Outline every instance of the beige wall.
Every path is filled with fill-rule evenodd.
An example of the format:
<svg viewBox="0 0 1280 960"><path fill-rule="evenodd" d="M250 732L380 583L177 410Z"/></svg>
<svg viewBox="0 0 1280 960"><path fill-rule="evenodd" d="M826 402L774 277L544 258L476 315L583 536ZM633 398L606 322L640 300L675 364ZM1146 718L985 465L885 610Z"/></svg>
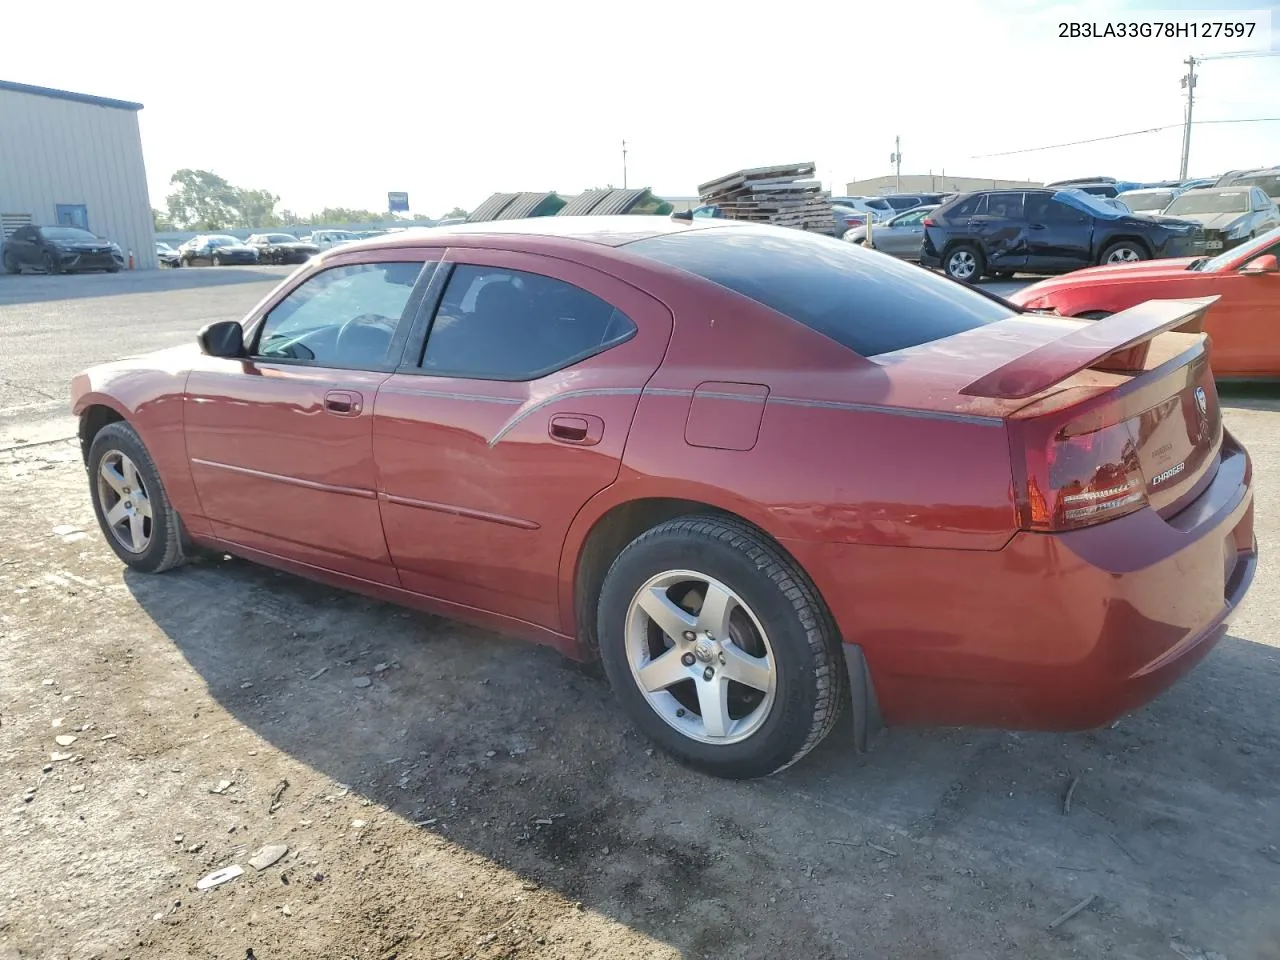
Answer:
<svg viewBox="0 0 1280 960"><path fill-rule="evenodd" d="M85 204L90 231L118 243L127 255L132 249L138 269L156 267L154 228L136 111L64 100L46 96L0 89L0 214L28 214L39 226L56 223L56 204Z"/></svg>
<svg viewBox="0 0 1280 960"><path fill-rule="evenodd" d="M964 192L986 189L1012 189L1038 187L1044 185L1040 182L943 175L902 175L900 192ZM889 175L870 179L846 183L847 196L875 196L900 191L895 188L895 176Z"/></svg>

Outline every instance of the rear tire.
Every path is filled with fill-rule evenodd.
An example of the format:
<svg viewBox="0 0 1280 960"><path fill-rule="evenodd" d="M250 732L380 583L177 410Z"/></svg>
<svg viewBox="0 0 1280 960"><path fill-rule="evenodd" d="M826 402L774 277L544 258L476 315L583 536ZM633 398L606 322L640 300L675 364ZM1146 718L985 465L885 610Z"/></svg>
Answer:
<svg viewBox="0 0 1280 960"><path fill-rule="evenodd" d="M20 265L10 252L6 251L3 256L3 267L6 273L12 274L16 274L20 272Z"/></svg>
<svg viewBox="0 0 1280 960"><path fill-rule="evenodd" d="M121 561L140 572L159 573L180 566L186 561L185 536L180 519L169 500L154 462L133 427L123 420L105 425L91 442L87 463L91 496L96 517L106 540Z"/></svg>
<svg viewBox="0 0 1280 960"><path fill-rule="evenodd" d="M223 260L220 255L215 254L212 258L212 266L217 267L221 267L223 264Z"/></svg>
<svg viewBox="0 0 1280 960"><path fill-rule="evenodd" d="M1112 316L1112 313L1107 311L1088 311L1076 315L1079 319L1097 320L1101 320L1106 318Z"/></svg>
<svg viewBox="0 0 1280 960"><path fill-rule="evenodd" d="M598 607L599 654L609 683L627 714L649 739L680 761L711 775L739 779L767 776L796 763L829 733L849 695L840 641L828 612L807 577L777 546L745 523L720 516L693 516L668 521L640 535L617 556L604 581Z"/></svg>
<svg viewBox="0 0 1280 960"><path fill-rule="evenodd" d="M1134 241L1119 241L1107 247L1103 252L1099 261L1100 265L1142 261L1150 258L1145 248L1140 244Z"/></svg>
<svg viewBox="0 0 1280 960"><path fill-rule="evenodd" d="M971 284L977 282L982 276L985 270L985 259L981 251L973 244L961 243L951 248L944 257L943 268L948 277L959 282Z"/></svg>

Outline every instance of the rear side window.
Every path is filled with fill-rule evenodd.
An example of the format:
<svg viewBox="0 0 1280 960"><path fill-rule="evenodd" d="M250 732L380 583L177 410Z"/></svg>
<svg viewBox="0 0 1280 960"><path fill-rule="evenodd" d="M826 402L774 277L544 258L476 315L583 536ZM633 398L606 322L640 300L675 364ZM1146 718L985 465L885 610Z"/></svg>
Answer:
<svg viewBox="0 0 1280 960"><path fill-rule="evenodd" d="M697 275L750 298L826 336L861 355L876 356L934 341L1016 315L1013 308L932 272L829 237L784 228L764 229L734 226L667 234L630 243L625 249Z"/></svg>
<svg viewBox="0 0 1280 960"><path fill-rule="evenodd" d="M428 373L478 379L522 381L537 379L599 353L632 337L637 327L625 314L586 290L557 279L524 271L460 264L453 270L428 336L422 368Z"/></svg>

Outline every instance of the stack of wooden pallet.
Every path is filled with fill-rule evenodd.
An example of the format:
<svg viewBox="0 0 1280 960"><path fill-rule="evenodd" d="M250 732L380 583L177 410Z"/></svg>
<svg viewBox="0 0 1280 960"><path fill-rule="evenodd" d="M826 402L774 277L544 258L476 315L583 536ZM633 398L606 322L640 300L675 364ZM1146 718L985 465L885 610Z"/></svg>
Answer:
<svg viewBox="0 0 1280 960"><path fill-rule="evenodd" d="M741 170L700 185L698 191L702 203L717 205L727 218L774 224L819 232L832 232L834 225L830 195L822 190L820 181L812 179L816 169L815 163L802 163Z"/></svg>

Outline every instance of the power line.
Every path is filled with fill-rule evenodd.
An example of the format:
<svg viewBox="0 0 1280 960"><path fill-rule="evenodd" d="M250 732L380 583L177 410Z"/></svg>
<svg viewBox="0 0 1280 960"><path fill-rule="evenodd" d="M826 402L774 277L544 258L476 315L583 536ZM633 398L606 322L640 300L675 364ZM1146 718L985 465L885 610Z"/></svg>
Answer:
<svg viewBox="0 0 1280 960"><path fill-rule="evenodd" d="M1184 127L1183 122L1151 128L1057 144L971 156L970 159L980 159L1030 153L1113 140L1148 134ZM1249 118L1214 120L1195 120L1192 125L1211 124L1226 124L1264 122L1280 122L1280 117Z"/></svg>

